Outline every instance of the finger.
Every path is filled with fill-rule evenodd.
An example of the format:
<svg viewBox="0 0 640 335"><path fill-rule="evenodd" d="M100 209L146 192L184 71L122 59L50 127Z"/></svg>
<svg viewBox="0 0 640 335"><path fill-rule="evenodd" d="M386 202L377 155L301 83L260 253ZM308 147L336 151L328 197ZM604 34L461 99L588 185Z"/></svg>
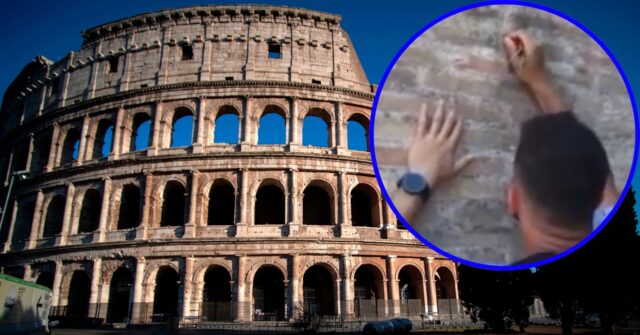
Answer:
<svg viewBox="0 0 640 335"><path fill-rule="evenodd" d="M450 110L446 112L446 114L442 128L440 132L439 137L444 140L448 138L448 136L450 136L452 129L454 126L456 122L456 118L454 113L451 109Z"/></svg>
<svg viewBox="0 0 640 335"><path fill-rule="evenodd" d="M517 46L512 38L513 35L509 34L509 35L504 36L502 42L503 42L503 46L508 60L511 61L511 59L517 55Z"/></svg>
<svg viewBox="0 0 640 335"><path fill-rule="evenodd" d="M467 166L473 161L477 159L478 157L477 155L469 154L467 154L458 160L454 165L454 170L456 174L458 173Z"/></svg>
<svg viewBox="0 0 640 335"><path fill-rule="evenodd" d="M443 109L444 101L441 99L437 102L435 114L434 115L430 126L429 133L435 136L437 136L440 132L443 121Z"/></svg>
<svg viewBox="0 0 640 335"><path fill-rule="evenodd" d="M426 131L427 115L427 107L425 102L421 106L418 117L418 121L415 127L414 128L414 138L418 138L423 136Z"/></svg>
<svg viewBox="0 0 640 335"><path fill-rule="evenodd" d="M450 135L447 139L447 143L451 148L455 148L458 144L459 140L460 139L463 127L463 123L461 119L459 118L455 118L453 128Z"/></svg>

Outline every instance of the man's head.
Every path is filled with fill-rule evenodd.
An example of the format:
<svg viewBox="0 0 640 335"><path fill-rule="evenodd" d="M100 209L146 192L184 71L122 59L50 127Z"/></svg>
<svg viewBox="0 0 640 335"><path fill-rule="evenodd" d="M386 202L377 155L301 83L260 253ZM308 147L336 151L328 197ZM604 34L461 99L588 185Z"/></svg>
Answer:
<svg viewBox="0 0 640 335"><path fill-rule="evenodd" d="M514 167L514 178L507 199L510 213L519 219L522 225L550 224L561 230L574 231L586 231L590 230L593 213L601 200L604 186L610 173L606 152L595 134L587 127L576 119L571 112L541 115L533 118L523 124L521 132L520 142L516 152ZM536 227L542 229L548 227Z"/></svg>

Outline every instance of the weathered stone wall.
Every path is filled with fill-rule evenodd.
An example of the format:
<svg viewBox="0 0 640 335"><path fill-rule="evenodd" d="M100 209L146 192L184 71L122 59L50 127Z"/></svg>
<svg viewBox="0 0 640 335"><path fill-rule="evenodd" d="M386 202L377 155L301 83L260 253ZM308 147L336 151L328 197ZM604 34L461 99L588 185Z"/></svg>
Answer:
<svg viewBox="0 0 640 335"><path fill-rule="evenodd" d="M593 128L603 142L608 153L617 185L621 188L626 183L632 162L634 146L634 119L629 97L621 77L604 51L586 34L566 20L546 12L526 7L501 5L479 8L460 13L439 23L420 36L404 53L387 79L379 102L375 123L376 154L387 191L393 191L396 179L403 173L405 161L404 147L421 103L436 98L454 99L456 111L464 117L465 132L460 147L460 154L471 152L483 156L446 187L438 190L416 226L423 236L440 247L457 256L478 262L504 264L518 257L513 221L506 213L504 199L507 184L512 174L512 162L521 123L537 113L536 107L514 77L508 72L501 44L502 34L523 27L541 41L549 68L560 90L580 119Z"/></svg>

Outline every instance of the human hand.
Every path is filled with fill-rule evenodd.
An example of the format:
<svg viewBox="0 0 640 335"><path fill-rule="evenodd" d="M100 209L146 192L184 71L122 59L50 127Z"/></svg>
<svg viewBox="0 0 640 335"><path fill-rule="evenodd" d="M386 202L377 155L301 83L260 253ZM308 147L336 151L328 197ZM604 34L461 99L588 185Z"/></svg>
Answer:
<svg viewBox="0 0 640 335"><path fill-rule="evenodd" d="M510 68L521 81L530 86L534 86L547 83L548 79L547 73L545 69L543 52L539 42L526 32L522 30L518 30L505 34L502 41Z"/></svg>
<svg viewBox="0 0 640 335"><path fill-rule="evenodd" d="M451 110L445 113L443 109L444 102L440 100L437 104L433 117L428 116L427 105L423 104L416 124L413 131L413 135L408 150L408 167L410 171L422 174L432 188L453 177L472 160L472 156L466 156L454 162L454 153L458 145L463 128L461 119Z"/></svg>

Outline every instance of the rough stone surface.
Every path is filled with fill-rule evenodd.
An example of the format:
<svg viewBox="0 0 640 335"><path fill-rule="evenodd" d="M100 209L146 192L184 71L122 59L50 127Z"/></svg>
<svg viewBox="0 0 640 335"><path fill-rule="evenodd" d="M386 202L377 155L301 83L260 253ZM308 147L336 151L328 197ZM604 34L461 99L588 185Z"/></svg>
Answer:
<svg viewBox="0 0 640 335"><path fill-rule="evenodd" d="M437 24L415 40L398 61L385 83L376 114L375 127L376 156L387 191L393 191L396 179L404 172L405 156L404 148L421 103L440 97L454 102L456 111L464 117L465 132L460 147L460 155L468 152L482 155L453 182L438 192L428 205L422 218L415 226L427 239L456 256L483 263L506 264L517 259L518 244L512 219L506 214L504 201L506 186L512 174L512 162L521 123L537 113L535 106L507 69L500 40L503 34L517 28L526 29L542 42L549 69L558 86L580 119L595 130L607 150L617 185L621 187L627 182L633 157L634 143L634 117L627 90L613 63L595 41L568 21L549 13L527 7L500 5L474 9L460 13Z"/></svg>

